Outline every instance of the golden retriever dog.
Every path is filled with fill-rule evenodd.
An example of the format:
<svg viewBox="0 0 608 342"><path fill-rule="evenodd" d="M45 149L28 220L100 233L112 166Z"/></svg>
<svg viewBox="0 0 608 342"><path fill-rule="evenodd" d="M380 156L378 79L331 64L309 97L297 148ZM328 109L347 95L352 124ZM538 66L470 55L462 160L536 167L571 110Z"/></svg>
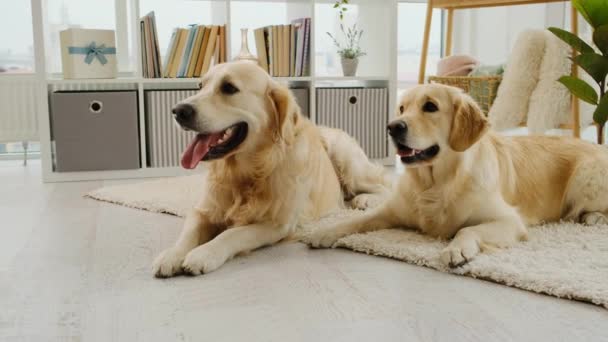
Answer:
<svg viewBox="0 0 608 342"><path fill-rule="evenodd" d="M456 267L469 261L484 250L508 247L527 237L527 226L561 219L579 221L589 224L606 223L608 208L608 154L604 147L567 137L533 136L505 137L491 131L485 117L476 103L459 89L441 85L423 85L410 90L400 99L395 118L387 127L401 160L406 169L399 179L395 190L384 203L375 208L330 227L326 227L311 234L307 241L314 247L331 247L337 240L346 235L393 227L412 228L433 236L453 239L441 253L440 258L447 266Z"/></svg>
<svg viewBox="0 0 608 342"><path fill-rule="evenodd" d="M235 255L277 242L289 236L298 224L312 220L344 206L345 197L352 198L353 207L365 208L379 202L379 198L388 193L391 185L391 178L381 166L371 163L353 138L340 130L317 127L300 114L300 110L288 88L276 82L258 66L250 62L234 62L216 65L202 79L200 93L181 102L173 109L174 119L184 129L198 132L183 154L181 163L184 168L193 169L202 161L208 169L204 195L200 202L186 217L182 232L174 246L161 253L153 263L153 272L158 277L169 277L183 272L197 275L215 270Z"/></svg>

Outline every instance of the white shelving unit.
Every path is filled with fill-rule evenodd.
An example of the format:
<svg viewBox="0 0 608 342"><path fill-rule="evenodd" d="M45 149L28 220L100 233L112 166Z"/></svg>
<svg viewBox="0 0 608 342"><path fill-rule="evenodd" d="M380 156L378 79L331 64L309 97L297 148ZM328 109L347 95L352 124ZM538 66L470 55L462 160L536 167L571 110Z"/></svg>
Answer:
<svg viewBox="0 0 608 342"><path fill-rule="evenodd" d="M114 0L118 56L119 60L131 61L132 71L121 71L118 79L88 79L66 80L49 65L47 55L53 53L49 47L49 42L59 31L54 25L47 25L48 8L54 0L31 0L33 19L36 73L40 103L39 118L43 179L47 182L170 176L192 173L175 167L167 168L147 168L144 91L152 89L194 89L200 81L196 78L150 79L142 77L139 53L139 37L138 20L149 11L148 0ZM214 0L210 1L188 0L175 0L209 5L211 18L209 23L202 20L198 24L226 24L227 54L230 60L237 54L236 47L241 43L234 41L241 28L250 28L249 48L255 51L252 29L265 25L287 24L293 19L301 17L311 17L311 76L301 77L276 77L279 81L309 88L309 108L311 121L315 122L315 89L319 87L370 87L379 86L388 88L388 104L389 118L396 103L397 83L397 0L351 0L351 5L357 12L357 24L366 31L361 45L369 55L360 60L358 77L343 77L332 73L324 72L322 56L318 56L316 47L326 43L325 31L317 30L317 21L327 17L329 11L334 16L333 1L327 0ZM49 93L57 90L137 90L139 101L140 147L141 169L132 170L79 172L57 172L53 171L51 132L48 101ZM237 23L237 17L244 17L238 13L251 11L252 6L261 11L270 6L284 6L284 16L260 25L254 13ZM82 0L94 6L107 6L110 1L100 0ZM379 161L390 165L395 161L390 155ZM163 21L163 12L155 10L158 22ZM185 26L191 22L178 22L172 26ZM121 56L121 46L126 52Z"/></svg>

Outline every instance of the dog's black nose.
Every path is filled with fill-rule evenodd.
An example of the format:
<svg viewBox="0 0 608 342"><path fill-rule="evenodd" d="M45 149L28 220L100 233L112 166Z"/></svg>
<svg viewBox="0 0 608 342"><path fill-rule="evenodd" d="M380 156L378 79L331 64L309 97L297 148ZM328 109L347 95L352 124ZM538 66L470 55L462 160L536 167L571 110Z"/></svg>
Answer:
<svg viewBox="0 0 608 342"><path fill-rule="evenodd" d="M195 109L192 105L184 103L183 104L179 104L172 109L172 113L174 114L177 121L181 123L185 123L191 121L194 117L196 113Z"/></svg>
<svg viewBox="0 0 608 342"><path fill-rule="evenodd" d="M404 136L407 132L408 128L405 122L404 122L400 120L397 120L392 122L386 127L390 136L395 137Z"/></svg>

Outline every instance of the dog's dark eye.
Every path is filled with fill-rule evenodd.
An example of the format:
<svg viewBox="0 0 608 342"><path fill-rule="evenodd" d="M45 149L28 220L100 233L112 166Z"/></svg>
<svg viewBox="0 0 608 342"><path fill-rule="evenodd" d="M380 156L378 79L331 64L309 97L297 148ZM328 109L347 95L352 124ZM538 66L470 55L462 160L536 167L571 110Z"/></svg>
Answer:
<svg viewBox="0 0 608 342"><path fill-rule="evenodd" d="M404 109L404 107L402 104L399 108L400 113L403 113Z"/></svg>
<svg viewBox="0 0 608 342"><path fill-rule="evenodd" d="M438 111L438 109L437 105L432 102L428 101L423 105L422 110L425 112L434 112Z"/></svg>
<svg viewBox="0 0 608 342"><path fill-rule="evenodd" d="M198 84L198 88L199 90L202 89L202 82L199 82Z"/></svg>
<svg viewBox="0 0 608 342"><path fill-rule="evenodd" d="M220 91L224 94L228 95L232 95L238 92L239 90L239 89L235 87L232 83L228 82L223 82L220 88Z"/></svg>

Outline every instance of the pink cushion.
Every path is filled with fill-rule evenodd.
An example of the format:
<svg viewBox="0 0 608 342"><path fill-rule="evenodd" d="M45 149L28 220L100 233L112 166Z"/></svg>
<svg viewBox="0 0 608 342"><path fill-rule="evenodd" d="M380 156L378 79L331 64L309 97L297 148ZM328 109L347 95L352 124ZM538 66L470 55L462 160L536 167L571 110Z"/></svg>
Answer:
<svg viewBox="0 0 608 342"><path fill-rule="evenodd" d="M479 63L477 60L470 56L466 55L452 55L454 56L449 56L442 59L438 62L437 71L437 76L465 76L469 74Z"/></svg>

